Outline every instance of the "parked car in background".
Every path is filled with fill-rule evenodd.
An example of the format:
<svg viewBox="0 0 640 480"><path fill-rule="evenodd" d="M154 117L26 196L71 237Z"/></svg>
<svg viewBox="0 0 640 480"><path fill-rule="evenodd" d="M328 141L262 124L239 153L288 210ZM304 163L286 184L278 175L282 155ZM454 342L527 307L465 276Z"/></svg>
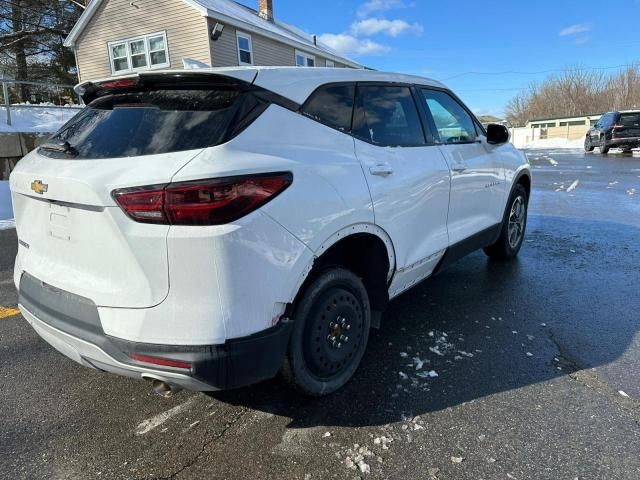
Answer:
<svg viewBox="0 0 640 480"><path fill-rule="evenodd" d="M279 373L307 395L325 395L343 386L356 371L366 347L370 328L376 328L390 300L459 258L482 247L490 257L511 258L519 253L525 233L531 177L527 158L510 144L506 127L492 124L485 130L465 105L441 83L417 77L353 69L248 68L155 72L80 84L78 88L88 106L44 145L21 160L10 177L19 243L14 276L21 312L39 334L68 357L90 368L150 380L157 392L168 395L181 388L201 391L234 388L270 378Z"/></svg>
<svg viewBox="0 0 640 480"><path fill-rule="evenodd" d="M624 152L628 152L635 148L640 148L640 110L626 111L609 112L603 115L600 119L586 134L584 146L585 150L589 152L598 147L602 154L607 154L611 148L621 148Z"/></svg>

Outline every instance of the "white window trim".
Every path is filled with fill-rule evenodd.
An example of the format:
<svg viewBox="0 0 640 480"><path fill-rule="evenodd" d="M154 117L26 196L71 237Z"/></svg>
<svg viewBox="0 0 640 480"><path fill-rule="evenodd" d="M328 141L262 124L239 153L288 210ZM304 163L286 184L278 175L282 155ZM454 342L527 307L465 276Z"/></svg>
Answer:
<svg viewBox="0 0 640 480"><path fill-rule="evenodd" d="M254 64L254 55L251 35L240 31L236 30L236 47L238 59L239 66L250 66ZM239 43L240 38L248 39L249 47L248 53L249 52L251 56L251 62L249 63L243 62L241 58L241 51ZM247 50L242 49L246 52Z"/></svg>
<svg viewBox="0 0 640 480"><path fill-rule="evenodd" d="M108 42L108 48L110 67L112 75L121 75L141 71L153 70L165 68L170 66L169 48L168 44L166 31L162 31L146 35L134 37L116 41ZM163 64L151 65L150 48L149 39L153 38L162 36L164 41L166 56L167 61ZM130 49L130 42L139 41L143 40L145 43L146 66L137 68L132 68L132 64L131 60L132 56ZM127 70L115 70L114 63L114 59L112 50L113 46L124 44L126 48ZM117 57L121 59L126 57ZM153 50L155 52L161 50Z"/></svg>
<svg viewBox="0 0 640 480"><path fill-rule="evenodd" d="M295 50L295 54L294 59L296 67L297 65L297 58L298 56L302 56L305 60L305 67L306 67L310 66L308 65L310 58L314 63L314 67L318 65L317 64L316 57L303 51L299 50Z"/></svg>

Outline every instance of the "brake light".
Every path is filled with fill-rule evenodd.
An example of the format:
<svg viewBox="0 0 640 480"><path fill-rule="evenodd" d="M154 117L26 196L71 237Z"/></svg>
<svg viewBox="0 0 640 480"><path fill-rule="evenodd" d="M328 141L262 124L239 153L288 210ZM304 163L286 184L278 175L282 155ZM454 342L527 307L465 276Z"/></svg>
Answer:
<svg viewBox="0 0 640 480"><path fill-rule="evenodd" d="M178 368L189 369L192 367L192 363L190 362L175 360L157 357L149 356L133 353L129 353L128 356L132 359L140 362L163 366L173 367Z"/></svg>
<svg viewBox="0 0 640 480"><path fill-rule="evenodd" d="M134 86L138 84L138 78L130 78L132 79L127 79L117 80L104 82L98 84L101 88L106 89L125 88Z"/></svg>
<svg viewBox="0 0 640 480"><path fill-rule="evenodd" d="M229 223L243 217L261 207L281 193L292 183L292 174L287 172L229 177L164 185L115 190L112 194L115 201L128 216L137 222L146 223L178 225L217 225Z"/></svg>

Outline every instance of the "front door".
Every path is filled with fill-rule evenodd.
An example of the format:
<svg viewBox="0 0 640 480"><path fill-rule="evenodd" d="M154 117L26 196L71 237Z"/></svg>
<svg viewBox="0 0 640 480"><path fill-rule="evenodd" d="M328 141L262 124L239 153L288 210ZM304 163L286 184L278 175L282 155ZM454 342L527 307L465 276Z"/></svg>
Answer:
<svg viewBox="0 0 640 480"><path fill-rule="evenodd" d="M427 108L427 115L432 122L440 142L440 148L450 167L452 176L448 228L450 243L453 245L500 223L504 213L506 181L504 174L504 166L499 149L490 148L483 133L465 107L446 91L435 89L423 88L421 92Z"/></svg>

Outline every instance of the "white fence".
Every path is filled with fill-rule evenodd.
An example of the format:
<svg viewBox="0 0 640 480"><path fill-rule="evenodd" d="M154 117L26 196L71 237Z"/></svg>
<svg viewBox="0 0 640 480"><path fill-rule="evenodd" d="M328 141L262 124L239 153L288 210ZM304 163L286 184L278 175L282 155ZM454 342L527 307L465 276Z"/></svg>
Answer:
<svg viewBox="0 0 640 480"><path fill-rule="evenodd" d="M520 127L510 129L511 135L511 141L516 148L527 148L527 146L548 144L550 146L556 146L579 147L584 140L587 130L587 126L572 126L570 127L552 127L547 129Z"/></svg>

